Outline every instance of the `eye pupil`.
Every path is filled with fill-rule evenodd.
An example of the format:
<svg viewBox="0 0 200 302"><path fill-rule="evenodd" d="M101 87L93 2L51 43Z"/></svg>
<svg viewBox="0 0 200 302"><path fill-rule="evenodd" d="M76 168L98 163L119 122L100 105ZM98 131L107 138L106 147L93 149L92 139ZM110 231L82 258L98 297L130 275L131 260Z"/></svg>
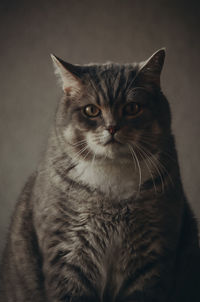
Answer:
<svg viewBox="0 0 200 302"><path fill-rule="evenodd" d="M86 116L93 117L97 117L100 113L100 109L94 105L88 105L84 107L84 113Z"/></svg>
<svg viewBox="0 0 200 302"><path fill-rule="evenodd" d="M125 115L132 116L136 115L140 110L140 108L138 104L134 102L132 102L128 104L124 107L124 111Z"/></svg>

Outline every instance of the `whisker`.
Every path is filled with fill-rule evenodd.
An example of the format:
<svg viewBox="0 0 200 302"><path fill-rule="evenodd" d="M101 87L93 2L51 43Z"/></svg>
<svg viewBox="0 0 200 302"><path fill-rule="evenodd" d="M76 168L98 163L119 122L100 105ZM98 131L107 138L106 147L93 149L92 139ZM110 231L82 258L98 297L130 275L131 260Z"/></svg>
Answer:
<svg viewBox="0 0 200 302"><path fill-rule="evenodd" d="M147 160L148 162L151 166L151 162L149 160L149 156L145 156L144 152L142 151L144 150L139 149L139 146L136 144L135 147L138 148L139 154L140 152L140 155L143 159L148 171L149 171L150 175L151 178L153 183L155 192L156 194L158 193L156 185L154 180L153 173L152 174L150 166L147 164Z"/></svg>
<svg viewBox="0 0 200 302"><path fill-rule="evenodd" d="M85 156L84 155L83 159L84 161L91 152L90 148L89 150Z"/></svg>
<svg viewBox="0 0 200 302"><path fill-rule="evenodd" d="M169 172L166 168L161 161L157 160L157 162L161 170L165 170L164 171L167 175L168 176L170 181L173 186L174 186L174 183L172 178ZM155 156L153 155L152 155L153 157Z"/></svg>
<svg viewBox="0 0 200 302"><path fill-rule="evenodd" d="M175 155L171 152L168 152L164 150L162 149L164 148L160 148L160 152L162 156L163 154L163 157L167 157L167 158L175 163L177 163L176 157L173 156ZM146 146L147 147L152 147L152 143L153 141L156 145L156 141L154 140L155 141L144 140L144 139L140 137L139 142L140 146L144 147L147 152ZM123 137L129 139L130 139L130 137L126 136L128 137ZM153 155L152 153L151 155Z"/></svg>
<svg viewBox="0 0 200 302"><path fill-rule="evenodd" d="M151 159L153 164L157 166L156 167L160 172L164 171L167 175L172 185L174 186L174 183L172 178L169 172L160 160L155 157L154 154L150 153L149 151L145 149L146 153L149 153L152 158ZM154 158L154 162L153 160Z"/></svg>
<svg viewBox="0 0 200 302"><path fill-rule="evenodd" d="M130 152L134 162L134 169L136 170L137 165L134 153L133 154L131 146L128 145Z"/></svg>
<svg viewBox="0 0 200 302"><path fill-rule="evenodd" d="M88 142L86 141L88 140L85 139L81 140L71 145L76 146L81 145Z"/></svg>
<svg viewBox="0 0 200 302"><path fill-rule="evenodd" d="M134 150L130 144L128 144L128 146L133 158L135 159L138 167L139 179L138 189L138 193L137 193L139 196L141 187L142 179L142 174L140 164L136 154Z"/></svg>
<svg viewBox="0 0 200 302"><path fill-rule="evenodd" d="M88 149L88 146L86 146L83 148L78 152L77 152L73 158L73 160L77 160L84 151Z"/></svg>
<svg viewBox="0 0 200 302"><path fill-rule="evenodd" d="M96 154L94 151L93 157L91 163L91 167L93 168L95 160Z"/></svg>
<svg viewBox="0 0 200 302"><path fill-rule="evenodd" d="M171 180L172 184L174 184L172 179L171 176L166 168L162 163L161 161L156 158L155 158L154 154L151 154L152 158L154 158L155 161L160 168L162 172L163 169L165 172ZM148 152L147 149L146 152Z"/></svg>
<svg viewBox="0 0 200 302"><path fill-rule="evenodd" d="M159 163L155 157L153 155L153 154L140 146L139 148L139 146L137 147L141 150L143 150L144 154L146 154L147 157L149 153L149 157L148 158L149 160L152 164L156 170L160 178L161 182L162 192L164 192L164 180L161 172L163 171L161 169L160 171ZM154 158L154 160L152 159Z"/></svg>

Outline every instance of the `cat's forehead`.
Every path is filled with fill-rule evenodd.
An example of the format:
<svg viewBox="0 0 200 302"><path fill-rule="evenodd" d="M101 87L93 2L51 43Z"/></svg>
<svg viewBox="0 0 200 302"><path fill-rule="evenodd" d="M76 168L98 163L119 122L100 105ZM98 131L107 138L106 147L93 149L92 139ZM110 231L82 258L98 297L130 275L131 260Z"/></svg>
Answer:
<svg viewBox="0 0 200 302"><path fill-rule="evenodd" d="M104 64L91 64L86 67L86 74L87 80L89 79L90 86L94 91L96 95L98 100L105 105L108 104L110 105L116 101L116 100L120 100L123 96L127 94L130 87L133 81L138 70L138 66L133 64L122 65L114 63L106 63Z"/></svg>
<svg viewBox="0 0 200 302"><path fill-rule="evenodd" d="M107 62L102 64L92 63L89 64L84 66L85 72L89 74L92 77L98 76L101 80L106 80L108 77L115 78L115 77L120 75L126 77L130 75L131 74L136 74L136 73L138 70L138 64L135 63L131 64L120 64L111 62Z"/></svg>

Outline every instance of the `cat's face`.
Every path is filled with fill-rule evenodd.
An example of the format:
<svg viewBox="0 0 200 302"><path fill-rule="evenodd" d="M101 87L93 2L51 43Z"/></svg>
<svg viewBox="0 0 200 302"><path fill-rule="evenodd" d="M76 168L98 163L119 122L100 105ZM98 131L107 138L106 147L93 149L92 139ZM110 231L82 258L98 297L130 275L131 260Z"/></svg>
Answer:
<svg viewBox="0 0 200 302"><path fill-rule="evenodd" d="M53 57L54 62L61 77L65 96L60 103L57 115L57 127L63 140L72 150L74 159L81 159L85 160L98 159L111 160L115 159L127 161L132 159L132 157L141 159L147 155L147 152L156 152L158 148L158 144L160 138L169 126L169 111L166 105L166 101L160 92L159 79L164 59L164 52L162 49L152 57L146 63L130 65L107 64L101 65L91 65L82 67L71 65Z"/></svg>

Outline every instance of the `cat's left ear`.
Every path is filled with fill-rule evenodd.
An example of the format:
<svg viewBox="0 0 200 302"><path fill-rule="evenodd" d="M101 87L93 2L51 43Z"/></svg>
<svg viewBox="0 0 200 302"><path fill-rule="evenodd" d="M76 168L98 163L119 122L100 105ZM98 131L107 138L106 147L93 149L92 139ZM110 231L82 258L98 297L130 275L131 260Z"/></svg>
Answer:
<svg viewBox="0 0 200 302"><path fill-rule="evenodd" d="M165 58L165 49L163 48L154 53L150 58L145 61L140 63L139 65L139 69L136 79L137 84L155 85L158 87L160 87L160 77L164 62Z"/></svg>
<svg viewBox="0 0 200 302"><path fill-rule="evenodd" d="M64 92L68 95L73 96L80 92L81 88L82 88L81 77L81 67L79 66L73 65L64 61L56 56L52 54L51 53L51 58L52 58L55 71L55 73L58 77L59 82L61 85Z"/></svg>

